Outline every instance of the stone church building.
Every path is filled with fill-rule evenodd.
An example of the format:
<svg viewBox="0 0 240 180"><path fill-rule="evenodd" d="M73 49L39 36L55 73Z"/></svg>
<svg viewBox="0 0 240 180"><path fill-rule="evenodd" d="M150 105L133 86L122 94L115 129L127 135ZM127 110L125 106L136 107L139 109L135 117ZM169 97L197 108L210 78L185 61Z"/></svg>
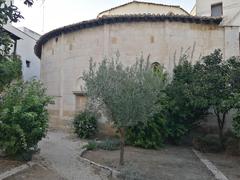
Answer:
<svg viewBox="0 0 240 180"><path fill-rule="evenodd" d="M55 98L55 104L48 107L51 117L50 126L57 128L65 128L70 125L72 116L77 112L83 110L86 102L86 98L83 89L82 73L88 69L90 57L97 62L102 61L104 57L113 57L119 51L121 61L127 65L134 63L137 57L142 55L146 58L149 54L152 62L158 62L164 65L167 70L171 72L178 58L184 53L188 55L190 60L194 62L202 56L206 55L212 52L217 48L221 49L225 58L239 55L240 9L240 0L197 0L196 4L191 13L187 12L179 6L174 6L144 2L135 1L101 12L96 19L81 22L56 29L43 35L38 41L35 47L35 53L41 60L41 79L47 88L47 93Z"/></svg>

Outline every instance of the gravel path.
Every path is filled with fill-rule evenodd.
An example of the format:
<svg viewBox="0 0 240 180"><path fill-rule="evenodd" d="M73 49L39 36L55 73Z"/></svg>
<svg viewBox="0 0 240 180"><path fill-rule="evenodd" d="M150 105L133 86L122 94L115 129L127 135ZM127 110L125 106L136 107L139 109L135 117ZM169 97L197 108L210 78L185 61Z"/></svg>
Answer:
<svg viewBox="0 0 240 180"><path fill-rule="evenodd" d="M101 177L104 176L100 174L96 174L96 173L92 167L84 162L79 158L80 149L85 143L81 141L76 138L71 137L70 135L62 132L49 132L47 137L40 142L39 146L41 150L40 152L40 156L38 156L38 157L42 158L42 162L47 166L51 166L60 176L65 178L69 180L107 180L107 177Z"/></svg>

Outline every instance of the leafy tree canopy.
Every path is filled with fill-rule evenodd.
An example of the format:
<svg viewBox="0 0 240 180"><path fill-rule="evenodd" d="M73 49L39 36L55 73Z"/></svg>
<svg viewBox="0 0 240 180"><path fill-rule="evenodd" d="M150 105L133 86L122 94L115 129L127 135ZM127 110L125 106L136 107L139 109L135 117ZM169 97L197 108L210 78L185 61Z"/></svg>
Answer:
<svg viewBox="0 0 240 180"><path fill-rule="evenodd" d="M231 109L235 108L239 100L238 95L240 92L240 83L239 79L240 75L240 59L236 57L233 57L226 60L223 59L223 56L220 50L214 50L216 51L208 56L203 57L202 61L198 62L194 67L195 68L196 80L195 87L199 91L199 95L204 99L204 103L208 103L208 106L212 108L217 118L219 129L219 136L222 141L223 131L226 119L226 115L230 112Z"/></svg>

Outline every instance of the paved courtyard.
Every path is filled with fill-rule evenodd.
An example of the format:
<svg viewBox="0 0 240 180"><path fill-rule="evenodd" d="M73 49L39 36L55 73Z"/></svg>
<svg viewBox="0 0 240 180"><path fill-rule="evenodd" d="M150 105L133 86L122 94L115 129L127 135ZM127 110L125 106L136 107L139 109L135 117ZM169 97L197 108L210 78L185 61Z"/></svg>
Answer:
<svg viewBox="0 0 240 180"><path fill-rule="evenodd" d="M47 136L39 144L40 152L34 156L33 161L34 165L27 169L6 179L9 180L80 180L109 180L108 174L85 162L80 156L81 149L87 143L70 134L58 131L50 131ZM125 152L126 165L130 165L133 166L140 171L143 177L154 180L162 179L167 180L180 180L184 179L195 180L214 180L215 178L205 165L201 162L189 147L166 146L166 147L159 150L147 150L130 147L126 147ZM203 155L208 158L221 171L231 180L239 179L239 160L234 161L234 158L230 159L225 156L210 154ZM119 151L110 151L98 150L85 153L84 157L98 163L119 169L118 165ZM0 164L4 165L1 168L0 174L5 171L18 166L22 164L21 163L9 160L0 159Z"/></svg>
<svg viewBox="0 0 240 180"><path fill-rule="evenodd" d="M86 180L100 180L107 179L107 177L102 177L94 172L93 168L80 159L80 152L82 147L85 143L74 137L62 132L49 132L47 137L42 141L40 142L39 146L41 150L39 155L37 157L36 161L40 162L47 167L51 167L53 169L63 178L70 180L79 180L77 179Z"/></svg>

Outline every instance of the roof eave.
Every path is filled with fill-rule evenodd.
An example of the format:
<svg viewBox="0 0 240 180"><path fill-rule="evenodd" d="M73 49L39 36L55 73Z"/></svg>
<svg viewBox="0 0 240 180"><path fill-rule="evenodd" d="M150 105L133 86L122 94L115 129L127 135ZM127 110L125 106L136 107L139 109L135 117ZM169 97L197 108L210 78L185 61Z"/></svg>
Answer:
<svg viewBox="0 0 240 180"><path fill-rule="evenodd" d="M58 36L62 34L64 34L83 29L94 27L101 26L105 24L126 23L137 22L162 22L166 21L175 22L189 23L204 24L213 24L218 25L222 22L222 17L201 17L195 16L173 15L162 15L142 14L143 15L137 14L139 15L131 15L111 16L103 17L87 21L85 21L78 23L66 26L53 30L47 33L40 37L40 38L37 42L34 48L35 54L40 58L41 58L42 48L43 45L50 39Z"/></svg>

